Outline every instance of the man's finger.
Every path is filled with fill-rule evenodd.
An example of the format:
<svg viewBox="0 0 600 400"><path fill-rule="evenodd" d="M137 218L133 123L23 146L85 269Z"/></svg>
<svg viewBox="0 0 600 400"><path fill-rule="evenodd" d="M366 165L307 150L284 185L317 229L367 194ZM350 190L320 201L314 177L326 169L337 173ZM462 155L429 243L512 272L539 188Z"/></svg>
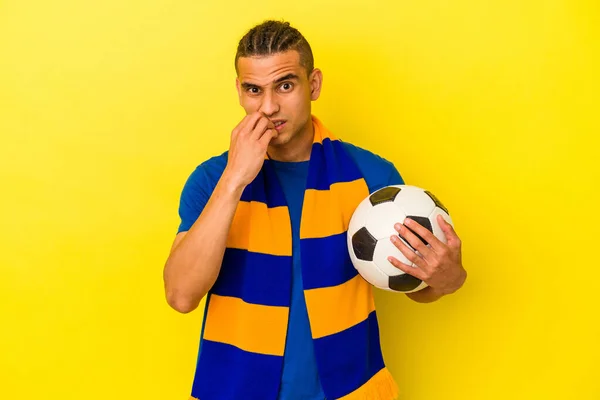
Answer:
<svg viewBox="0 0 600 400"><path fill-rule="evenodd" d="M262 117L257 123L255 127L250 136L252 140L259 140L263 134L264 134L267 129L274 129L274 126L272 122L266 117Z"/></svg>
<svg viewBox="0 0 600 400"><path fill-rule="evenodd" d="M233 137L234 136L238 134L244 129L247 124L249 119L255 114L253 113L251 114L247 114L237 125L233 130L232 133Z"/></svg>
<svg viewBox="0 0 600 400"><path fill-rule="evenodd" d="M433 250L424 243L431 244L431 241L436 238L425 228L419 224L406 218L404 222L404 225L400 223L395 224L394 227L401 237L405 239L413 248L421 253L426 259L431 257Z"/></svg>
<svg viewBox="0 0 600 400"><path fill-rule="evenodd" d="M274 137L277 137L278 133L275 128L268 128L261 137L260 136L259 142L263 147L263 148L267 149L270 142Z"/></svg>
<svg viewBox="0 0 600 400"><path fill-rule="evenodd" d="M240 127L240 133L242 133L245 135L251 134L254 130L262 118L267 118L260 112L256 112L249 115L247 120L243 127Z"/></svg>
<svg viewBox="0 0 600 400"><path fill-rule="evenodd" d="M401 235L410 237L410 233L414 234L417 240L422 241L416 237L417 235L430 245L430 250L437 253L442 250L443 244L438 238L434 236L432 232L414 220L407 217L404 221L405 228L407 228ZM409 241L410 244L414 246L413 241ZM415 242L417 244L419 243Z"/></svg>
<svg viewBox="0 0 600 400"><path fill-rule="evenodd" d="M448 245L457 247L456 246L460 247L461 241L451 224L447 222L441 214L438 214L437 217L438 223L440 227L444 233L448 242Z"/></svg>
<svg viewBox="0 0 600 400"><path fill-rule="evenodd" d="M388 260L393 266L410 275L423 281L425 280L425 273L421 270L412 266L403 263L391 255Z"/></svg>
<svg viewBox="0 0 600 400"><path fill-rule="evenodd" d="M405 257L419 268L426 269L428 265L426 260L421 256L423 255L418 254L403 241L399 236L394 235L389 238L394 245Z"/></svg>

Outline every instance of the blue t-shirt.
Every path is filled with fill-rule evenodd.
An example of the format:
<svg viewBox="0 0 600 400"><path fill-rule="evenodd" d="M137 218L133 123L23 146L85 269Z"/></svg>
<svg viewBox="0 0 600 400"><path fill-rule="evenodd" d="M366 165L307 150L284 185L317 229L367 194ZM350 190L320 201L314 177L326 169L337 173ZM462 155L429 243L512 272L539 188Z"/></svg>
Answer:
<svg viewBox="0 0 600 400"><path fill-rule="evenodd" d="M278 400L321 400L325 398L318 375L306 305L303 291L300 252L300 220L305 187L308 174L308 161L300 162L284 162L272 161L282 187L289 209L292 231L292 258L293 270L291 302L280 389ZM202 211L222 174L227 163L227 152L206 161L196 168L187 181L182 192L179 210L181 221L178 232L189 230ZM381 188L389 185L404 184L404 181L392 163L368 151L348 143L341 143L360 169L371 193Z"/></svg>

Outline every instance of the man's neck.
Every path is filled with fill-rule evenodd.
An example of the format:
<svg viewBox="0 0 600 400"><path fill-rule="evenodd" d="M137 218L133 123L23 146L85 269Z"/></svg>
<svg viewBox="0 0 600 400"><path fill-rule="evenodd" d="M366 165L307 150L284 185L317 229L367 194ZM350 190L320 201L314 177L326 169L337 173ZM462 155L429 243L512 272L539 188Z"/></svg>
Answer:
<svg viewBox="0 0 600 400"><path fill-rule="evenodd" d="M269 158L273 160L287 162L297 162L310 160L310 156L314 137L314 126L311 118L302 131L283 146L269 146L268 151Z"/></svg>

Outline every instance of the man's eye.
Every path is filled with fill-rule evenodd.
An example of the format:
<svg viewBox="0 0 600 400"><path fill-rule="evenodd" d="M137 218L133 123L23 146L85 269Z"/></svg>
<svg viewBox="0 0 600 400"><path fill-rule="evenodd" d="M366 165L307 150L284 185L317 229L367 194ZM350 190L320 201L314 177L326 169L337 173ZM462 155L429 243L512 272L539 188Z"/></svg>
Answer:
<svg viewBox="0 0 600 400"><path fill-rule="evenodd" d="M280 86L283 91L288 91L292 89L293 87L292 83L288 82L285 82L287 83L284 83Z"/></svg>
<svg viewBox="0 0 600 400"><path fill-rule="evenodd" d="M248 92L252 94L257 94L259 93L259 89L255 87L252 87L248 89Z"/></svg>

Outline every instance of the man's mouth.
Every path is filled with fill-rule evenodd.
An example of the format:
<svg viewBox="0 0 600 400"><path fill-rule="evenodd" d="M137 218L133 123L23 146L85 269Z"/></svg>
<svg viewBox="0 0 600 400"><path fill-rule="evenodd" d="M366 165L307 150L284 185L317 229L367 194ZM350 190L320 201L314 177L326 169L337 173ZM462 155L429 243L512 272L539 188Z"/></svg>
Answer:
<svg viewBox="0 0 600 400"><path fill-rule="evenodd" d="M276 121L272 121L277 131L280 131L285 125L286 121L282 120L274 120Z"/></svg>

